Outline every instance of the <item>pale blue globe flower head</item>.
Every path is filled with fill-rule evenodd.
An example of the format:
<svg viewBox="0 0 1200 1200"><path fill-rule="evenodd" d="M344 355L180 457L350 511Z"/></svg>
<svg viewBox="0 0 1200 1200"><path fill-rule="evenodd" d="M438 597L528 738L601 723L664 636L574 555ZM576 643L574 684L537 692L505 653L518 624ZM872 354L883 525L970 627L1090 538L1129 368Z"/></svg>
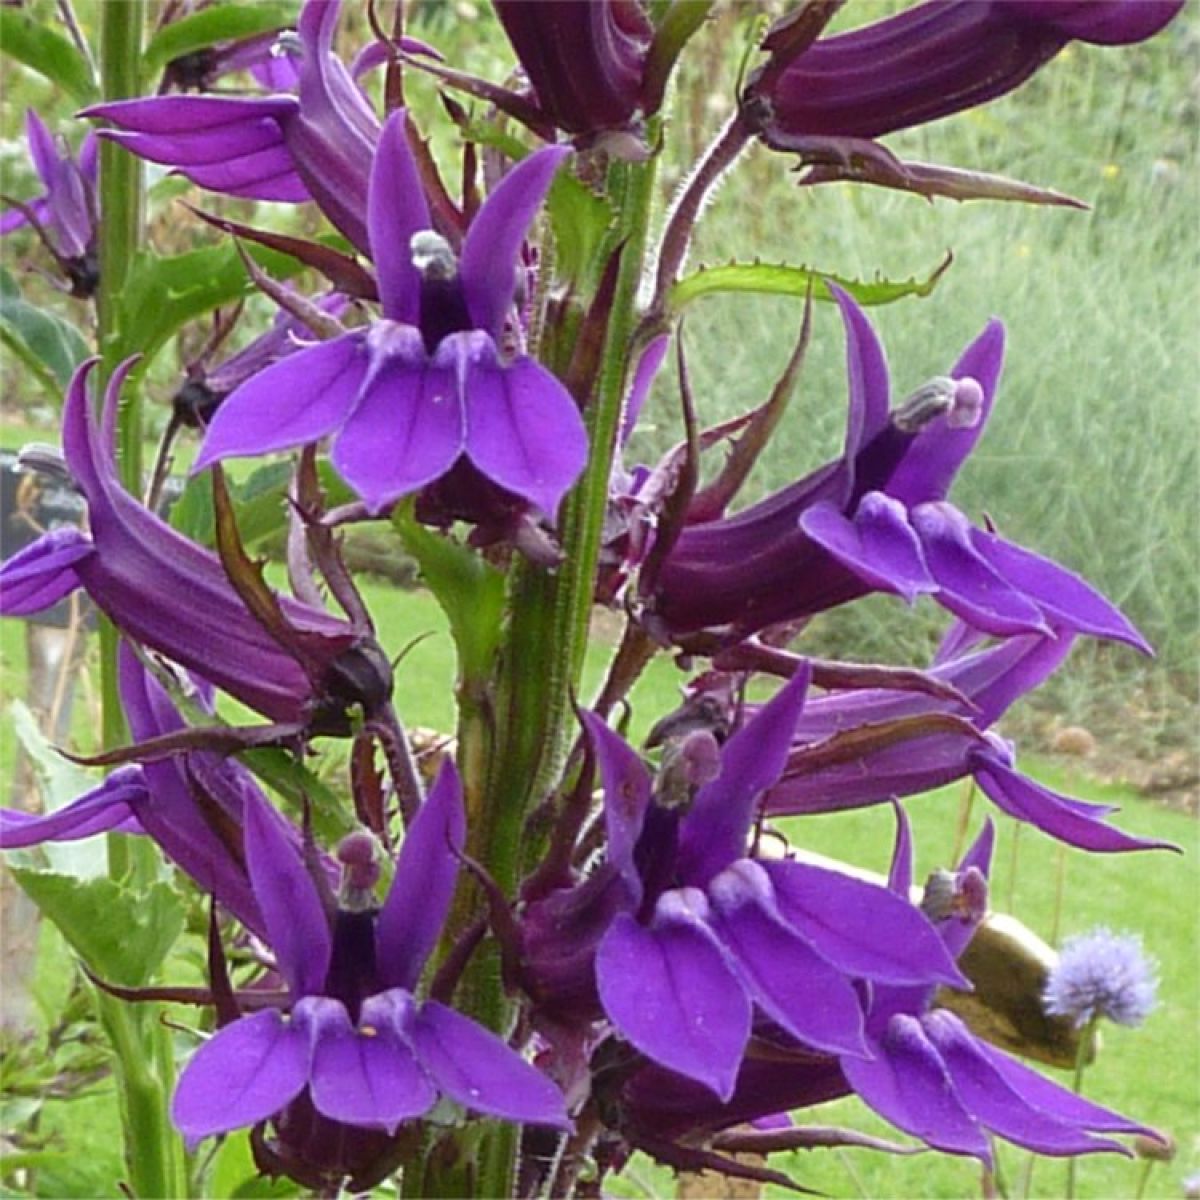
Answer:
<svg viewBox="0 0 1200 1200"><path fill-rule="evenodd" d="M1141 937L1133 934L1117 934L1104 926L1071 938L1064 943L1058 963L1050 973L1044 993L1045 1008L1049 1015L1070 1017L1078 1028L1089 1025L1101 1017L1129 1027L1140 1026L1157 1005L1157 963L1145 953Z"/></svg>

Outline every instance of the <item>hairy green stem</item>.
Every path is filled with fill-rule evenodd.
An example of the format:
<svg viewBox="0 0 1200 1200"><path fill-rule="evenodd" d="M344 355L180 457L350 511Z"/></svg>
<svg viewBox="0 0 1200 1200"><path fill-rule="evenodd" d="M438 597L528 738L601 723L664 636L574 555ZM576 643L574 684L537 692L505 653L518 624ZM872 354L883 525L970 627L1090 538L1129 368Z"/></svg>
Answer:
<svg viewBox="0 0 1200 1200"><path fill-rule="evenodd" d="M115 997L96 993L98 1014L115 1056L115 1074L126 1144L126 1162L132 1194L140 1200L155 1198L178 1200L190 1194L186 1166L178 1136L171 1125L164 1099L173 1085L173 1063L168 1031L159 1025L157 1005L138 1009Z"/></svg>
<svg viewBox="0 0 1200 1200"><path fill-rule="evenodd" d="M97 995L98 1014L113 1049L130 1188L136 1197L186 1197L189 1187L183 1146L168 1117L168 1102L173 1083L173 1057L169 1035L160 1024L157 1005L137 1010L111 996ZM107 382L136 332L122 328L120 297L142 236L143 174L140 161L115 144L103 142L100 153L98 249L100 280L96 297L102 382ZM99 9L101 89L105 101L139 94L145 0L109 0ZM117 632L106 620L100 630L101 655L102 739L107 749L120 744L128 737L117 682ZM142 490L142 430L140 399L127 387L118 419L116 452L122 484L137 496ZM126 838L113 836L108 839L110 877L144 884L156 876L158 868L152 845L129 847Z"/></svg>
<svg viewBox="0 0 1200 1200"><path fill-rule="evenodd" d="M505 894L513 896L525 866L523 829L529 810L552 790L566 762L572 722L571 706L582 672L610 474L623 403L655 174L655 160L642 164L617 164L611 171L619 226L614 243L624 246L596 391L585 413L590 451L584 475L565 505L562 524L565 561L556 573L523 561L514 568L509 587L509 623L500 653L492 740L478 727L482 712L473 710L459 728L470 744L460 745L460 760L467 769L468 822L467 855L481 863ZM510 1196L518 1141L514 1127L498 1124L484 1130L462 1160L448 1157L444 1169L427 1162L419 1184L424 1195L448 1195L469 1175L476 1196ZM456 1002L462 1010L503 1035L511 1015L494 947L485 946L471 959L459 985ZM465 886L452 907L444 947L461 935L475 914ZM490 764L483 787L476 774L482 748L487 747Z"/></svg>
<svg viewBox="0 0 1200 1200"><path fill-rule="evenodd" d="M100 170L98 188L99 231L98 238L100 280L96 296L102 381L106 380L116 366L128 333L120 327L120 299L130 265L142 238L143 176L141 161L114 143L103 141L100 147ZM139 94L142 31L145 17L145 0L110 0L100 8L101 87L105 101ZM104 746L110 748L123 742L127 734L116 685L116 632L107 620L100 622L101 660L102 732ZM117 455L122 484L134 494L140 494L142 477L140 404L127 386L117 430ZM109 838L109 852L114 868L128 868L127 855Z"/></svg>

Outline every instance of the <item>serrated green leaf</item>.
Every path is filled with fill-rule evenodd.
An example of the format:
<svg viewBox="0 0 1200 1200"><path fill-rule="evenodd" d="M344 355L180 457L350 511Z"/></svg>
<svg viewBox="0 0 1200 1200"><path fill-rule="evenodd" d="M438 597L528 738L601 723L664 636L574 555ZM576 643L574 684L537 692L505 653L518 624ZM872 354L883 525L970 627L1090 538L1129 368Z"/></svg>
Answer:
<svg viewBox="0 0 1200 1200"><path fill-rule="evenodd" d="M15 8L4 6L0 8L0 51L35 71L65 90L79 103L88 103L97 97L97 88L88 64L71 41L44 23Z"/></svg>
<svg viewBox="0 0 1200 1200"><path fill-rule="evenodd" d="M129 271L121 297L122 315L118 328L126 331L126 341L112 348L111 357L116 361L136 352L142 353L142 371L167 340L185 323L252 293L255 289L236 246L231 241L168 258L158 257L147 251L140 252ZM259 246L248 245L244 247L256 263L277 279L286 279L299 273L304 267L297 259Z"/></svg>
<svg viewBox="0 0 1200 1200"><path fill-rule="evenodd" d="M126 986L142 986L150 981L184 928L185 907L170 885L161 881L134 892L107 878L82 881L68 875L27 869L13 869L14 876L45 917L55 924L66 940L95 973L106 980Z"/></svg>
<svg viewBox="0 0 1200 1200"><path fill-rule="evenodd" d="M151 40L143 53L147 72L153 73L166 66L171 60L225 41L251 37L295 24L297 7L295 3L257 1L253 4L225 3L201 10L165 26Z"/></svg>
<svg viewBox="0 0 1200 1200"><path fill-rule="evenodd" d="M590 189L576 177L560 171L556 176L548 194L546 206L554 235L556 252L555 265L558 274L583 288L598 276L600 269L598 252L613 222L613 210L610 202Z"/></svg>
<svg viewBox="0 0 1200 1200"><path fill-rule="evenodd" d="M949 255L926 279L859 281L806 267L781 264L735 263L701 269L677 282L669 291L667 303L670 311L676 313L702 296L725 293L758 293L804 297L812 285L814 300L832 301L829 285L834 284L847 292L860 304L867 306L887 304L908 296L928 296L951 262Z"/></svg>
<svg viewBox="0 0 1200 1200"><path fill-rule="evenodd" d="M458 654L460 678L471 680L486 679L498 647L504 610L505 577L474 551L448 537L431 532L416 520L410 503L396 507L392 520L407 551L417 563L421 576L447 615Z"/></svg>
<svg viewBox="0 0 1200 1200"><path fill-rule="evenodd" d="M4 332L6 345L39 374L39 382L59 400L75 368L90 353L83 337L70 323L55 315L28 303L21 294L19 286L7 270L0 270L0 330Z"/></svg>

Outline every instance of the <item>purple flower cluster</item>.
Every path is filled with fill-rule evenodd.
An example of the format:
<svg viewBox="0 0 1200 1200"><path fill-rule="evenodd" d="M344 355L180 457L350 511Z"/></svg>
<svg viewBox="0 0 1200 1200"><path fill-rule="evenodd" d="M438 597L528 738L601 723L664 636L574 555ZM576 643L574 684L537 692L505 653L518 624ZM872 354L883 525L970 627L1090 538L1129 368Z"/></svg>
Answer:
<svg viewBox="0 0 1200 1200"><path fill-rule="evenodd" d="M113 989L130 1000L185 1000L216 1014L181 1072L170 1112L187 1145L248 1128L257 1166L320 1191L367 1188L458 1137L470 1113L522 1126L530 1163L563 1163L568 1144L612 1167L638 1148L675 1167L749 1171L704 1147L747 1122L779 1135L769 1148L819 1144L785 1114L850 1094L925 1146L992 1165L994 1137L1048 1156L1127 1151L1112 1135L1155 1131L1041 1078L938 1003L939 989L971 989L961 958L986 913L994 827L989 819L961 861L917 887L904 800L969 776L1001 812L1079 850L1107 853L1163 848L1111 824L1113 809L1060 794L1021 772L997 722L1089 636L1150 652L1133 624L1083 578L965 515L948 497L998 402L1005 328L992 320L942 375L897 401L882 343L851 294L831 289L846 342L848 397L843 451L808 475L738 511L734 500L778 419L773 407L698 430L685 380L688 437L653 468L615 465L669 342L661 312L635 313L632 217L613 202L652 153L669 72L699 20L677 5L657 24L637 0L495 1L523 75L505 89L450 68L425 44L384 32L348 66L334 50L338 0L307 0L281 57L273 36L223 48L162 88L208 86L216 71L251 66L271 94L159 95L92 106L102 137L216 192L246 200L313 202L344 241L309 242L210 217L212 223L296 256L330 283L312 299L250 270L280 310L271 328L211 365L236 316L223 312L176 395L169 434L191 427L202 437L192 474L211 477L215 550L184 536L120 483L116 417L135 359L107 371L102 397L88 394L99 359L77 369L63 407L64 466L87 504L87 527L52 530L0 566L0 614L27 617L82 589L120 632L119 691L133 743L92 760L120 767L77 801L47 815L0 811L0 850L111 833L147 837L214 905L206 988ZM1151 36L1179 10L1174 0L939 0L844 35L818 36L835 5L806 5L771 30L733 121L774 148L800 151L820 178L855 177L937 192L950 184L892 159L872 139L991 99L1013 89L1073 38L1118 45ZM460 656L458 753L423 780L393 702L394 672L334 530L391 515L437 528L412 539L450 618ZM951 618L942 645L924 670L829 662L787 648L811 617L874 593L938 604ZM1153 1006L1155 981L1136 941L1101 931L1068 944L1044 992L1047 1013L1137 1025ZM32 114L27 131L46 195L18 210L70 262L95 254L94 139L72 160ZM289 452L285 596L246 552L221 463ZM885 882L808 857L774 821L877 804L893 805L898 828ZM403 67L417 66L494 106L485 145L463 106L447 100L467 144L456 197L403 101ZM570 719L569 642L552 639L580 597L624 605L626 637L600 699ZM661 649L707 661L639 751L609 721L636 673L628 662ZM299 767L285 781L242 752L268 746L304 759L324 737L349 739L349 762L316 759L347 811L319 814ZM593 262L563 281L547 230L566 242L599 206ZM546 713L521 710L521 684L561 683L562 737ZM479 958L490 937L508 998L482 1005ZM267 724L237 729L221 720L220 699L247 705ZM386 62L388 109L381 118L361 75ZM732 438L735 450L702 488L702 454ZM570 1192L532 1165L522 1195ZM504 125L511 116L547 143L528 150ZM294 822L259 784L262 778L304 810ZM335 474L354 495L330 509L323 489ZM492 603L496 573L508 572L506 617ZM522 746L544 719L556 746ZM251 947L252 966L225 960L232 943ZM748 690L758 672L779 686Z"/></svg>

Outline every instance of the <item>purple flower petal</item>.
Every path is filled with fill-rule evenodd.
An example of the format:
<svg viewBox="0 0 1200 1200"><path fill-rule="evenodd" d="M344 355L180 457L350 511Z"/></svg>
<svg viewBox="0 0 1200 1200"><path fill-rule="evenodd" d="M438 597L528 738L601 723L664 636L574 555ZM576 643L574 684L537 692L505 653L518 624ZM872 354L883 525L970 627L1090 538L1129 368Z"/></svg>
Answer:
<svg viewBox="0 0 1200 1200"><path fill-rule="evenodd" d="M1075 0L1074 4L1061 0L1001 0L1007 12L1019 23L1043 22L1071 37L1095 44L1108 45L1128 44L1148 39L1167 25L1183 8L1184 0Z"/></svg>
<svg viewBox="0 0 1200 1200"><path fill-rule="evenodd" d="M971 545L969 524L960 512L946 502L919 504L910 512L910 521L920 538L927 567L940 589L937 598L942 605L963 619L994 634L1009 635L1032 632L1051 633L1040 609L999 575Z"/></svg>
<svg viewBox="0 0 1200 1200"><path fill-rule="evenodd" d="M423 1115L436 1103L437 1093L396 1026L387 993L367 998L356 1030L341 1001L310 995L296 1006L295 1017L311 1032L312 1044L310 1083L313 1104L321 1114L348 1125L384 1129L391 1134L402 1121Z"/></svg>
<svg viewBox="0 0 1200 1200"><path fill-rule="evenodd" d="M63 414L63 445L68 464L87 500L90 527L97 553L79 560L74 568L90 597L128 636L204 676L274 721L307 721L315 686L336 658L359 638L347 622L283 596L279 603L290 624L305 635L298 649L283 649L250 614L234 590L217 555L183 537L126 491L117 480L109 436L100 432L87 395L87 380L96 360L80 367L72 380ZM133 363L132 358L114 373L105 397L106 427L115 420L121 377Z"/></svg>
<svg viewBox="0 0 1200 1200"><path fill-rule="evenodd" d="M828 553L870 586L898 594L911 603L920 593L936 591L937 586L926 569L919 539L911 528L903 505L880 492L872 492L864 496L852 521L847 519L834 503L820 502L800 515L800 528Z"/></svg>
<svg viewBox="0 0 1200 1200"><path fill-rule="evenodd" d="M1157 1138L1162 1136L1156 1130L1088 1100L1048 1079L984 1041L976 1041L975 1048L996 1070L1003 1080L1028 1103L1057 1119L1093 1132L1140 1134Z"/></svg>
<svg viewBox="0 0 1200 1200"><path fill-rule="evenodd" d="M1099 1151L1128 1152L1116 1141L1092 1138L1072 1122L1059 1120L1054 1111L1034 1106L1009 1084L985 1055L959 1018L946 1010L935 1010L921 1019L923 1029L948 1069L956 1091L975 1118L997 1135L1040 1154L1059 1156Z"/></svg>
<svg viewBox="0 0 1200 1200"><path fill-rule="evenodd" d="M790 744L806 698L811 672L807 663L723 746L721 775L697 792L692 807L680 824L678 874L681 881L702 886L724 867L743 856L762 793L778 779L787 761Z"/></svg>
<svg viewBox="0 0 1200 1200"><path fill-rule="evenodd" d="M444 475L460 455L464 442L464 420L457 381L451 370L428 359L417 328L380 321L371 327L367 340L371 366L352 410L335 442L332 458L335 467L360 495L371 512L380 512L399 498Z"/></svg>
<svg viewBox="0 0 1200 1200"><path fill-rule="evenodd" d="M552 520L564 495L579 476L586 462L588 449L586 430L574 400L559 379L535 360L521 356L504 366L498 361L495 345L487 334L476 331L451 335L442 341L435 356L435 366L457 369L463 394L466 429L466 453L482 474L540 508Z"/></svg>
<svg viewBox="0 0 1200 1200"><path fill-rule="evenodd" d="M283 139L277 122L269 117L255 117L213 129L188 129L161 134L112 131L102 135L108 140L124 146L150 161L187 170L195 167L235 162L269 150L283 150Z"/></svg>
<svg viewBox="0 0 1200 1200"><path fill-rule="evenodd" d="M670 335L664 334L655 338L642 350L634 370L633 379L626 401L621 425L620 444L624 446L633 431L670 343Z"/></svg>
<svg viewBox="0 0 1200 1200"><path fill-rule="evenodd" d="M1124 642L1147 654L1153 654L1150 645L1117 608L1079 576L1048 559L993 534L972 528L969 536L973 547L995 571L1036 603L1053 619L1053 623L1083 633Z"/></svg>
<svg viewBox="0 0 1200 1200"><path fill-rule="evenodd" d="M250 378L225 399L215 415L193 468L194 473L224 458L265 453L313 443L340 427L353 409L368 366L362 332L355 332L292 354Z"/></svg>
<svg viewBox="0 0 1200 1200"><path fill-rule="evenodd" d="M571 151L565 146L547 146L535 152L513 167L487 199L469 226L462 248L459 270L468 309L475 328L483 330L498 340L512 303L521 246L556 171Z"/></svg>
<svg viewBox="0 0 1200 1200"><path fill-rule="evenodd" d="M901 1013L893 1017L883 1038L871 1045L876 1054L870 1059L844 1059L841 1066L851 1087L873 1109L897 1127L924 1140L930 1146L950 1153L971 1155L991 1166L991 1151L987 1137L961 1103L944 1064L915 1018Z"/></svg>
<svg viewBox="0 0 1200 1200"><path fill-rule="evenodd" d="M147 835L206 893L214 897L245 926L264 939L268 930L246 873L240 835L247 796L257 797L263 812L288 831L285 820L265 800L246 769L235 760L198 752L143 765L148 796L137 808L138 819ZM118 659L118 676L121 701L134 740L142 740L184 729L186 725L162 686L156 681L126 642L121 643Z"/></svg>
<svg viewBox="0 0 1200 1200"><path fill-rule="evenodd" d="M169 96L102 103L83 110L79 116L112 121L118 128L148 134L197 134L202 131L214 131L226 126L256 121L265 117L279 119L295 113L299 106L295 97L244 98L203 96Z"/></svg>
<svg viewBox="0 0 1200 1200"><path fill-rule="evenodd" d="M849 388L849 402L844 454L845 461L852 461L859 451L886 427L889 421L890 387L888 366L884 349L865 314L849 294L834 286L832 291L841 311L847 342L846 357Z"/></svg>
<svg viewBox="0 0 1200 1200"><path fill-rule="evenodd" d="M925 916L907 900L885 888L837 871L793 861L763 863L772 885L781 918L828 961L849 975L897 984L939 982L962 988L970 987Z"/></svg>
<svg viewBox="0 0 1200 1200"><path fill-rule="evenodd" d="M708 908L702 894L690 888L680 892L668 892L660 899L653 927L646 929L624 912L615 918L597 951L596 972L599 994L606 1013L623 1035L638 1049L658 1063L705 1085L725 1101L732 1095L751 1025L751 1004L715 938L698 914Z"/></svg>
<svg viewBox="0 0 1200 1200"><path fill-rule="evenodd" d="M43 611L74 591L81 584L73 565L96 553L92 541L77 528L65 527L50 531L16 553L0 566L0 616L23 616Z"/></svg>
<svg viewBox="0 0 1200 1200"><path fill-rule="evenodd" d="M392 887L376 921L376 956L379 975L385 986L413 990L440 933L454 890L458 869L457 853L461 852L466 837L461 781L452 761L447 760L405 837L397 861Z"/></svg>
<svg viewBox="0 0 1200 1200"><path fill-rule="evenodd" d="M851 1055L866 1053L863 1015L858 995L850 982L817 951L788 928L776 909L769 880L760 865L745 859L718 875L709 886L717 933L731 956L736 972L761 1010L794 1036L813 1047L833 1053Z"/></svg>
<svg viewBox="0 0 1200 1200"><path fill-rule="evenodd" d="M278 968L294 994L300 996L321 992L331 959L331 939L329 925L316 888L297 849L288 841L265 800L258 797L247 797L244 807L244 834L247 869L267 930L269 942L275 951Z"/></svg>
<svg viewBox="0 0 1200 1200"><path fill-rule="evenodd" d="M1051 837L1088 851L1110 853L1150 849L1180 849L1171 843L1134 837L1104 822L1105 808L1099 810L1059 794L1018 773L991 751L976 749L971 756L975 779L994 804L1017 819L1033 824Z"/></svg>
<svg viewBox="0 0 1200 1200"><path fill-rule="evenodd" d="M194 1054L180 1077L172 1103L172 1120L191 1145L203 1138L259 1123L282 1110L306 1086L309 1070L309 1038L306 1031L273 1009L239 1019L219 1031Z"/></svg>
<svg viewBox="0 0 1200 1200"><path fill-rule="evenodd" d="M634 849L641 834L651 797L652 779L640 756L599 717L590 712L580 710L579 717L587 732L599 767L603 786L607 859L614 865L639 901L642 894L641 878L634 861Z"/></svg>
<svg viewBox="0 0 1200 1200"><path fill-rule="evenodd" d="M44 815L12 809L0 809L0 850L11 850L40 844L47 841L72 841L109 831L142 832L136 817L137 807L147 799L146 781L141 766L130 766L117 769L96 788L63 807Z"/></svg>
<svg viewBox="0 0 1200 1200"><path fill-rule="evenodd" d="M411 1042L419 1060L443 1093L472 1111L520 1123L571 1128L562 1093L554 1083L493 1034L475 1022L438 1002L425 1002L411 1027Z"/></svg>
<svg viewBox="0 0 1200 1200"><path fill-rule="evenodd" d="M421 276L413 261L411 239L414 234L432 227L420 177L407 140L405 109L399 109L392 113L384 127L372 167L367 215L370 242L384 316L412 326L419 324Z"/></svg>
<svg viewBox="0 0 1200 1200"><path fill-rule="evenodd" d="M993 319L966 349L949 374L954 379L975 379L982 392L982 406L979 419L973 425L956 427L944 417L924 429L914 440L888 481L887 492L910 507L923 502L944 499L956 474L979 440L986 426L995 397L1004 362L1005 330L1001 322Z"/></svg>
<svg viewBox="0 0 1200 1200"><path fill-rule="evenodd" d="M53 136L36 111L32 109L26 109L25 126L27 143L33 164L47 192L51 192L57 181L59 158Z"/></svg>
<svg viewBox="0 0 1200 1200"><path fill-rule="evenodd" d="M893 799L893 807L896 819L896 830L893 851L888 876L888 888L906 901L909 897L914 877L914 851L910 824L903 806Z"/></svg>

